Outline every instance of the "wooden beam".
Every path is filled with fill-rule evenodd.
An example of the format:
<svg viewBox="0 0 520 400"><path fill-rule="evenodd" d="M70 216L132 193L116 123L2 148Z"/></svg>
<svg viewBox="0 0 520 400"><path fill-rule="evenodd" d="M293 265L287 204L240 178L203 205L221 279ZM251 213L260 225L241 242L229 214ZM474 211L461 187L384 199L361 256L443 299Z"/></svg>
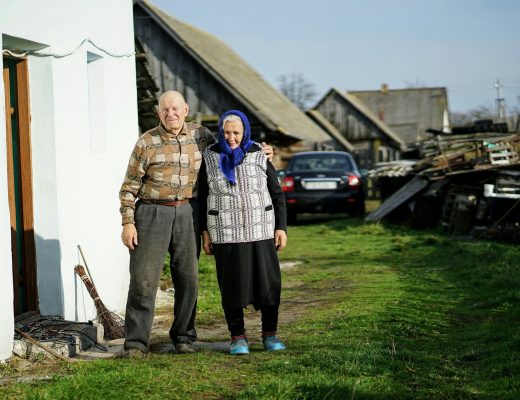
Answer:
<svg viewBox="0 0 520 400"><path fill-rule="evenodd" d="M11 120L14 110L11 105L10 92L11 89L9 68L4 64L3 73L5 105L6 113L5 117L6 121L6 137L7 165L8 197L8 202L10 215L11 235L12 267L14 295L13 303L15 316L22 311L21 308L20 299L18 294L20 282L19 275L19 266L17 260L16 223L16 210L13 159L12 128Z"/></svg>
<svg viewBox="0 0 520 400"><path fill-rule="evenodd" d="M23 215L24 245L24 274L26 299L27 303L26 305L28 310L38 310L38 304L36 270L35 243L34 235L33 212L32 171L32 150L30 136L29 87L28 86L28 60L22 60L16 64L17 80L17 98L20 148L21 184Z"/></svg>

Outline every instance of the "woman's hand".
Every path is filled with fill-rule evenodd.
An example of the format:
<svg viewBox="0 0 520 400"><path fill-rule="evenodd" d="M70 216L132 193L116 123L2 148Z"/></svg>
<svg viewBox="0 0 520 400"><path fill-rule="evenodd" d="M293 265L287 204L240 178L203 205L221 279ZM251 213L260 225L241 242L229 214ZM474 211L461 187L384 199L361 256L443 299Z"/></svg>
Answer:
<svg viewBox="0 0 520 400"><path fill-rule="evenodd" d="M212 241L208 231L203 231L202 234L203 245L203 249L206 255L213 255L212 246Z"/></svg>
<svg viewBox="0 0 520 400"><path fill-rule="evenodd" d="M287 241L287 236L284 230L276 230L275 232L274 239L277 250L281 250L285 248Z"/></svg>

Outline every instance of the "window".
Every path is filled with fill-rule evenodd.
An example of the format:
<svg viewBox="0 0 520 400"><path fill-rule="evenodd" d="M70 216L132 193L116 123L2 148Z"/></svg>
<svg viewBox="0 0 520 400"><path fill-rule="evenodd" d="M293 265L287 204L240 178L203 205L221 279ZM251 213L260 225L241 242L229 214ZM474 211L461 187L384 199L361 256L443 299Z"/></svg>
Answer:
<svg viewBox="0 0 520 400"><path fill-rule="evenodd" d="M87 52L88 95L89 115L90 139L90 147L92 152L101 153L106 150L105 113L104 78L104 71L103 58L95 53Z"/></svg>

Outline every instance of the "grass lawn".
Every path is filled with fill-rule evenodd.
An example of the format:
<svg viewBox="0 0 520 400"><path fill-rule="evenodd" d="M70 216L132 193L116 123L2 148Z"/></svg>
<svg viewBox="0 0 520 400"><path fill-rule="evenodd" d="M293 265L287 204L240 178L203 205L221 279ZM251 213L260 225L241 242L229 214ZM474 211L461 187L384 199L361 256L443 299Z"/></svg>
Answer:
<svg viewBox="0 0 520 400"><path fill-rule="evenodd" d="M463 241L435 232L413 231L394 226L366 225L354 218L307 219L289 228L289 246L280 254L282 260L299 262L283 271L280 337L288 344L288 351L272 354L263 352L259 343L254 341L251 356L237 357L207 350L191 355L169 355L153 354L143 360L107 360L69 364L41 362L41 373L52 376L50 380L28 384L17 383L0 387L0 398L61 399L181 399L202 398L273 399L385 399L393 398L452 399L520 399L520 246L482 241ZM200 327L212 325L223 318L211 259L202 256L198 322ZM11 365L0 366L1 375L17 374Z"/></svg>

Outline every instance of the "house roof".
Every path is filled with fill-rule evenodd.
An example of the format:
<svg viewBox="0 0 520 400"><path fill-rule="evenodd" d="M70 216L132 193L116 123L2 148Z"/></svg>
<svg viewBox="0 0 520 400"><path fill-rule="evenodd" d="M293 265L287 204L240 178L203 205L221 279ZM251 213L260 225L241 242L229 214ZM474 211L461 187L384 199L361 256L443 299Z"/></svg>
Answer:
<svg viewBox="0 0 520 400"><path fill-rule="evenodd" d="M136 0L134 4L139 4L172 38L184 48L246 107L270 130L301 140L312 142L321 142L331 140L326 133L299 109L284 96L269 84L248 64L225 43L216 37L195 27L180 21L144 0Z"/></svg>
<svg viewBox="0 0 520 400"><path fill-rule="evenodd" d="M448 109L447 90L443 87L408 88L400 89L388 89L384 85L381 90L359 91L349 91L348 93L361 100L368 108L388 125L403 140L407 143L412 143L416 141L419 134L423 133L428 129L442 130L444 123L444 114Z"/></svg>
<svg viewBox="0 0 520 400"><path fill-rule="evenodd" d="M308 110L306 115L308 115L335 140L341 144L345 148L350 152L354 152L355 148L341 133L341 132L336 129L334 125L333 125L317 110Z"/></svg>
<svg viewBox="0 0 520 400"><path fill-rule="evenodd" d="M379 119L365 104L356 97L346 92L344 92L336 88L331 88L327 94L320 100L314 108L318 108L319 104L326 98L332 94L336 95L349 104L366 117L370 121L385 135L392 141L396 143L401 149L405 149L406 145L404 141L384 122Z"/></svg>

